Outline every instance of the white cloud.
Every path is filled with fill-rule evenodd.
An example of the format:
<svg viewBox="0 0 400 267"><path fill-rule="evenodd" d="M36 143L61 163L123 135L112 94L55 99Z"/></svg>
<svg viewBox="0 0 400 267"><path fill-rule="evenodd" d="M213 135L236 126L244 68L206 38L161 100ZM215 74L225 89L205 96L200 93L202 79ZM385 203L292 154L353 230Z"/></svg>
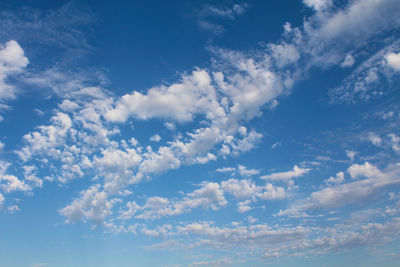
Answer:
<svg viewBox="0 0 400 267"><path fill-rule="evenodd" d="M351 165L348 169L348 173L350 174L351 178L366 177L373 177L382 175L382 174L378 169L378 168L372 165L368 162L366 162L362 165L356 164Z"/></svg>
<svg viewBox="0 0 400 267"><path fill-rule="evenodd" d="M382 140L380 136L373 132L370 132L367 137L368 142L369 141L376 146L381 146L382 144Z"/></svg>
<svg viewBox="0 0 400 267"><path fill-rule="evenodd" d="M18 205L10 205L12 206L8 206L7 209L8 212L13 213L18 212L20 209ZM0 205L1 207L1 202Z"/></svg>
<svg viewBox="0 0 400 267"><path fill-rule="evenodd" d="M308 229L301 227L273 229L267 225L259 224L252 225L248 227L242 225L231 227L226 226L220 227L215 226L208 222L196 222L177 227L177 234L188 234L199 237L204 240L209 240L205 244L219 249L224 248L257 246L258 247L275 247L278 245L304 238L307 235Z"/></svg>
<svg viewBox="0 0 400 267"><path fill-rule="evenodd" d="M40 126L40 132L36 132L30 133L24 136L24 139L27 144L22 150L17 152L20 158L24 161L26 161L31 158L33 154L38 153L45 153L53 156L57 156L61 152L56 148L65 143L65 138L68 132L72 125L72 122L70 118L67 114L59 112L54 116L50 119L55 125L45 126Z"/></svg>
<svg viewBox="0 0 400 267"><path fill-rule="evenodd" d="M64 111L70 112L75 110L79 108L79 105L76 103L67 99L66 100L62 100L64 101L59 105L60 109L62 109Z"/></svg>
<svg viewBox="0 0 400 267"><path fill-rule="evenodd" d="M363 177L363 179L353 180L351 182L345 183L330 187L325 188L319 191L315 191L306 199L293 204L291 208L279 212L278 215L283 216L283 215L296 216L307 210L332 209L337 208L355 203L358 203L376 196L384 190L384 189L394 185L400 184L399 174L400 170L400 165L390 165L387 167L385 172L380 171L377 167L367 162L363 165L353 164L347 170L352 178L356 178ZM341 179L341 174L334 180Z"/></svg>
<svg viewBox="0 0 400 267"><path fill-rule="evenodd" d="M27 161L34 157L43 162L49 157L60 161L61 167L54 177L60 182L67 182L74 176L92 175L100 185L93 185L60 212L71 222L88 219L99 224L112 214L113 195L121 195L127 187L157 173L179 168L183 164L204 164L220 156L237 155L253 148L262 137L262 133L246 128L248 122L261 114L264 108L277 102L276 98L289 92L295 80L307 71L308 66L302 66L300 70L289 70L304 58L311 57L310 64L328 66L342 63L354 48L346 39L353 40L356 33L361 35L360 42L367 40L374 32L378 32L394 15L397 8L389 9L395 1L352 1L348 8L338 9L338 13L324 12L329 1L304 1L309 6L318 11L314 18L306 19L303 30L286 25L284 40L270 46L267 53L262 52L254 55L233 51L214 49L213 67L209 70L195 69L192 73L182 75L180 80L169 85L156 86L145 92L134 91L119 98L111 99L101 87L88 86L81 77L70 78L54 69L28 79L39 86L50 86L66 99L58 106L63 112L57 111L49 126L40 126L38 130L28 134L24 138L26 145L18 154L22 160ZM220 183L204 183L199 190L186 194L181 200L168 200L161 206L149 205L162 197L154 198L142 206L131 203L122 217L154 218L158 216L177 215L197 207L216 209L227 204L224 193L229 193L238 198L245 198L269 200L286 197L285 189L269 183L264 186L257 186L253 181L232 179ZM119 131L114 122L125 123L129 118L145 120L159 118L178 123L194 122L200 125L185 133L179 133L176 139L154 150L151 146L143 148L133 138L131 143L135 148L131 148L128 140L113 141L108 138ZM302 176L312 169L295 166L292 171L273 173L262 178L269 180L286 181ZM243 175L256 175L257 171L238 167L238 171ZM373 82L380 72L369 71L365 78ZM356 176L364 173L360 170L356 171L354 166L350 174ZM169 129L175 129L175 125L170 122L164 124ZM50 163L44 167L54 170L56 164ZM339 184L342 176L338 174L333 179ZM365 11L366 20L361 18L360 10ZM332 45L345 40L343 47ZM243 12L235 5L232 12ZM222 16L223 9L214 11ZM251 207L243 202L244 209ZM198 123L196 118L201 118L202 122ZM353 29L360 29L359 33ZM375 22L379 23L370 27Z"/></svg>
<svg viewBox="0 0 400 267"><path fill-rule="evenodd" d="M282 143L281 142L277 142L275 143L271 146L271 148L272 150L277 148L278 147L282 145Z"/></svg>
<svg viewBox="0 0 400 267"><path fill-rule="evenodd" d="M156 135L151 136L149 140L153 142L158 142L162 139L161 138L158 134L154 134Z"/></svg>
<svg viewBox="0 0 400 267"><path fill-rule="evenodd" d="M181 200L173 201L169 201L168 199L156 196L157 197L151 197L147 199L146 204L141 207L134 205L125 211L121 211L122 216L130 215L131 216L136 213L136 218L143 219L152 219L167 216L172 216L181 214L185 212L188 212L195 208L200 207L207 209L217 210L222 206L228 204L226 200L219 184L210 182L203 184L201 188L187 194Z"/></svg>
<svg viewBox="0 0 400 267"><path fill-rule="evenodd" d="M246 180L228 179L230 180L223 181L221 182L221 186L224 191L229 193L233 195L237 198L248 198L256 194L256 193L261 191L261 188L256 186L254 182L250 180Z"/></svg>
<svg viewBox="0 0 400 267"><path fill-rule="evenodd" d="M259 171L254 169L248 169L244 166L242 165L238 165L238 171L241 176L246 177L255 175L259 174Z"/></svg>
<svg viewBox="0 0 400 267"><path fill-rule="evenodd" d="M335 174L337 175L334 177L332 176L328 178L328 179L324 181L329 184L339 184L343 182L344 180L344 172L341 171Z"/></svg>
<svg viewBox="0 0 400 267"><path fill-rule="evenodd" d="M211 260L196 262L191 263L187 266L192 267L211 266L225 266L232 265L233 263L230 259L226 258L222 258L220 259L215 260Z"/></svg>
<svg viewBox="0 0 400 267"><path fill-rule="evenodd" d="M310 7L316 10L317 11L321 11L326 9L332 6L332 0L303 0L303 3L309 7Z"/></svg>
<svg viewBox="0 0 400 267"><path fill-rule="evenodd" d="M169 122L165 122L164 125L166 128L172 131L174 131L176 128L175 124Z"/></svg>
<svg viewBox="0 0 400 267"><path fill-rule="evenodd" d="M284 43L280 44L270 44L269 49L271 50L271 54L274 59L275 59L277 66L281 68L294 63L298 61L300 58L300 54L297 49L295 45L291 44Z"/></svg>
<svg viewBox="0 0 400 267"><path fill-rule="evenodd" d="M245 4L235 4L231 7L221 8L214 6L206 6L203 12L207 13L203 15L205 15L221 17L225 18L234 19L236 16L241 15L245 12L248 7L248 4L244 3Z"/></svg>
<svg viewBox="0 0 400 267"><path fill-rule="evenodd" d="M31 182L32 186L37 187L42 187L43 183L43 180L36 176L36 167L34 166L23 166L25 180Z"/></svg>
<svg viewBox="0 0 400 267"><path fill-rule="evenodd" d="M67 217L66 223L75 223L85 218L93 221L96 225L100 225L104 223L105 218L111 214L111 209L113 205L113 202L108 200L107 192L100 191L100 185L94 185L85 191L81 192L80 197L76 199L69 205L68 205L59 211L61 215Z"/></svg>
<svg viewBox="0 0 400 267"><path fill-rule="evenodd" d="M300 177L312 170L309 168L302 168L295 165L292 171L282 172L273 173L268 175L265 175L261 177L262 179L271 180L278 180L287 181L292 179L293 178Z"/></svg>
<svg viewBox="0 0 400 267"><path fill-rule="evenodd" d="M53 93L62 98L73 100L80 103L84 103L90 100L97 99L106 99L111 93L100 86L92 86L92 84L100 84L104 83L102 80L102 74L98 72L91 72L83 70L76 72L59 69L54 67L37 73L30 73L24 77L24 82L32 86L32 85L40 88L51 89ZM70 104L68 101L64 105Z"/></svg>
<svg viewBox="0 0 400 267"><path fill-rule="evenodd" d="M32 187L30 185L26 184L22 181L19 180L16 176L12 175L2 175L0 178L0 186L5 193L9 193L15 191L31 191L32 189Z"/></svg>
<svg viewBox="0 0 400 267"><path fill-rule="evenodd" d="M0 193L0 208L1 208L3 204L5 199L3 195Z"/></svg>
<svg viewBox="0 0 400 267"><path fill-rule="evenodd" d="M136 91L131 94L124 95L116 104L114 108L109 109L105 114L105 118L110 121L119 122L123 122L132 116L141 119L159 118L172 119L180 122L191 121L196 114L205 113L209 119L215 119L220 116L225 116L225 112L218 104L214 90L211 84L211 78L206 70L194 70L191 75L182 76L180 83L176 83L169 86L161 86L152 88L145 94Z"/></svg>
<svg viewBox="0 0 400 267"><path fill-rule="evenodd" d="M10 193L16 191L24 191L22 192L32 191L32 187L28 184L27 184L23 181L19 180L16 176L12 175L6 173L7 169L9 168L11 164L3 161L0 161L0 188L6 193Z"/></svg>
<svg viewBox="0 0 400 267"><path fill-rule="evenodd" d="M311 17L304 23L305 35L302 39L307 41L303 46L308 52L312 54L314 62L326 66L339 63L343 59L343 55L366 44L366 43L372 36L385 30L396 28L400 24L400 20L397 15L400 10L397 0L384 0L380 1L370 0L351 1L345 8L337 8L337 12L327 12L325 13L317 12L316 16ZM323 7L331 1L323 1L311 0L307 3L315 8Z"/></svg>
<svg viewBox="0 0 400 267"><path fill-rule="evenodd" d="M5 145L4 143L0 141L0 151L2 151L4 149Z"/></svg>
<svg viewBox="0 0 400 267"><path fill-rule="evenodd" d="M399 137L396 135L392 133L387 136L390 138L390 144L393 150L397 153L399 153L400 151L400 137Z"/></svg>
<svg viewBox="0 0 400 267"><path fill-rule="evenodd" d="M247 200L245 201L240 202L237 204L238 208L238 212L240 213L244 213L251 210L252 208L252 207L248 205L252 202L249 200Z"/></svg>
<svg viewBox="0 0 400 267"><path fill-rule="evenodd" d="M225 30L223 26L215 22L215 18L224 19L228 19L233 20L239 16L245 13L249 6L246 2L242 4L235 4L229 7L219 7L211 5L206 5L199 13L198 11L197 23L200 29L204 30L209 31L214 34L218 35L222 34Z"/></svg>
<svg viewBox="0 0 400 267"><path fill-rule="evenodd" d="M134 171L138 166L142 159L135 149L131 148L127 148L126 150L121 150L111 148L101 151L102 157L94 157L93 163L98 169L104 178L104 187L105 191L111 194L115 194L129 184L137 181L132 179L134 176Z"/></svg>
<svg viewBox="0 0 400 267"><path fill-rule="evenodd" d="M261 192L257 194L257 197L264 200L271 200L282 199L286 197L287 196L284 188L275 186L268 182L264 188L263 187Z"/></svg>
<svg viewBox="0 0 400 267"><path fill-rule="evenodd" d="M346 155L352 162L357 154L357 152L350 150L346 150Z"/></svg>
<svg viewBox="0 0 400 267"><path fill-rule="evenodd" d="M346 55L346 56L341 65L344 68L353 66L355 62L354 57L350 54Z"/></svg>
<svg viewBox="0 0 400 267"><path fill-rule="evenodd" d="M366 101L384 95L396 85L394 77L397 74L387 62L387 55L391 53L392 50L396 49L400 49L400 40L398 39L391 42L361 63L343 82L341 86L330 91L331 98L331 102L354 102L358 100ZM383 87L382 84L386 84Z"/></svg>
<svg viewBox="0 0 400 267"><path fill-rule="evenodd" d="M385 57L386 60L388 65L394 69L394 70L399 71L400 71L400 53L394 53L392 52L388 54Z"/></svg>
<svg viewBox="0 0 400 267"><path fill-rule="evenodd" d="M248 151L254 148L259 141L260 141L263 136L263 135L253 130L247 135L247 136L242 139L237 140L237 141L231 144L233 150L233 154L236 155L240 154L239 153Z"/></svg>
<svg viewBox="0 0 400 267"><path fill-rule="evenodd" d="M16 88L6 82L8 76L17 74L22 72L29 62L28 58L24 56L24 51L16 41L12 40L4 44L5 45L0 44L0 101L7 99L11 99L15 98L16 94Z"/></svg>

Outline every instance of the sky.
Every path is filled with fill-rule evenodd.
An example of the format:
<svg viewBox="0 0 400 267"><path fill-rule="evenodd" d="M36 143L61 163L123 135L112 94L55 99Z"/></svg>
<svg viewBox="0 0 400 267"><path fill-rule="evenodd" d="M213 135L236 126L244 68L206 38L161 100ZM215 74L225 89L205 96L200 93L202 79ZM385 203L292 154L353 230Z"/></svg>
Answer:
<svg viewBox="0 0 400 267"><path fill-rule="evenodd" d="M396 0L370 0L168 1L22 1L3 0L0 4L0 267L135 266L397 266L400 256L400 3Z"/></svg>

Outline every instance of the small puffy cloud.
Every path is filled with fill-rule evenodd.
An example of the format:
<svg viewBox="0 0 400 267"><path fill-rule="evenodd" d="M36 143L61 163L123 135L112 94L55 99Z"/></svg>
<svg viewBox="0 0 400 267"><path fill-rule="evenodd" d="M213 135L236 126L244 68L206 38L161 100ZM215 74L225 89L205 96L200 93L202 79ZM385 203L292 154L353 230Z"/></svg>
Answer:
<svg viewBox="0 0 400 267"><path fill-rule="evenodd" d="M141 219L152 219L161 217L178 215L190 211L195 208L201 207L207 209L217 210L222 206L227 204L223 191L220 185L217 183L208 182L203 184L201 188L185 195L181 200L171 201L165 198L159 197L151 197L147 199L146 204L141 207L134 203L127 205L127 210L119 212L121 213L120 217L127 218L131 218L135 213L135 217Z"/></svg>
<svg viewBox="0 0 400 267"><path fill-rule="evenodd" d="M4 149L5 145L4 143L0 141L0 151L2 151Z"/></svg>
<svg viewBox="0 0 400 267"><path fill-rule="evenodd" d="M284 188L279 186L275 186L270 183L267 183L262 189L260 193L257 194L257 197L264 200L273 200L282 199L286 197L287 196Z"/></svg>
<svg viewBox="0 0 400 267"><path fill-rule="evenodd" d="M337 173L335 177L332 176L328 178L325 182L328 184L339 184L343 182L344 180L344 172L341 171Z"/></svg>
<svg viewBox="0 0 400 267"><path fill-rule="evenodd" d="M380 136L373 132L370 132L367 136L367 140L371 142L373 145L377 146L381 146L382 144L382 138Z"/></svg>
<svg viewBox="0 0 400 267"><path fill-rule="evenodd" d="M251 210L252 208L252 207L248 205L252 202L249 200L247 200L245 201L240 202L237 204L238 208L238 212L240 213L244 213Z"/></svg>
<svg viewBox="0 0 400 267"><path fill-rule="evenodd" d="M350 54L348 54L343 61L341 65L344 68L353 66L355 62L354 57Z"/></svg>
<svg viewBox="0 0 400 267"><path fill-rule="evenodd" d="M0 193L0 208L1 208L3 204L5 199L3 195Z"/></svg>
<svg viewBox="0 0 400 267"><path fill-rule="evenodd" d="M251 180L246 180L228 179L230 180L223 181L221 182L221 186L224 191L229 193L233 195L234 197L239 198L248 198L252 196L261 191L261 188L257 187Z"/></svg>
<svg viewBox="0 0 400 267"><path fill-rule="evenodd" d="M356 178L361 176L364 177L372 177L381 175L381 173L378 169L378 168L368 162L366 162L362 165L356 164L354 164L347 169L349 170L347 170L351 177L352 178Z"/></svg>
<svg viewBox="0 0 400 267"><path fill-rule="evenodd" d="M388 54L385 57L387 64L392 68L397 71L400 71L400 52L398 53L394 53L392 52Z"/></svg>
<svg viewBox="0 0 400 267"><path fill-rule="evenodd" d="M159 142L161 139L160 135L156 134L154 135L149 138L150 141L155 142Z"/></svg>
<svg viewBox="0 0 400 267"><path fill-rule="evenodd" d="M357 154L357 152L350 150L346 150L346 155L352 162Z"/></svg>
<svg viewBox="0 0 400 267"><path fill-rule="evenodd" d="M172 131L174 131L176 128L175 124L174 124L170 122L165 122L164 125L166 128Z"/></svg>
<svg viewBox="0 0 400 267"><path fill-rule="evenodd" d="M261 178L263 179L272 180L278 180L287 181L292 179L293 178L300 177L307 173L312 169L308 168L302 168L295 165L291 171L283 172L272 173L272 174L262 176Z"/></svg>

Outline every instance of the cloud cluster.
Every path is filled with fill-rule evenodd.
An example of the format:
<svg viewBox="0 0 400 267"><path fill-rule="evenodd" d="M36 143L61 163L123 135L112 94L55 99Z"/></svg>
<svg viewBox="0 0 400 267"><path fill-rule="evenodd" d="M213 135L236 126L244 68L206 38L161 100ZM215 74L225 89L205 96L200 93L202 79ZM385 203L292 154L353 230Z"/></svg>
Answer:
<svg viewBox="0 0 400 267"><path fill-rule="evenodd" d="M8 78L20 73L26 68L29 62L28 58L24 56L24 51L18 43L13 40L11 40L4 44L0 44L0 106L6 99L12 99L16 97L17 89L12 85L7 82Z"/></svg>
<svg viewBox="0 0 400 267"><path fill-rule="evenodd" d="M330 92L332 102L366 100L384 93L373 87L383 81L396 82L399 68L399 40L388 40L382 49L366 60L361 52L366 43L399 26L400 5L394 0L355 0L343 6L329 0L303 0L304 4L314 10L312 16L305 18L302 25L295 27L286 22L282 38L275 43L266 44L264 48L254 52L244 52L211 47L213 65L208 68L193 68L192 72L182 73L178 80L152 87L145 91L134 90L122 96L114 96L100 84L93 84L80 75L70 76L54 67L25 77L24 82L42 88L49 87L62 100L54 110L48 123L40 126L23 136L23 146L15 151L21 161L12 167L19 168L23 176L12 175L8 164L0 160L0 207L6 201L4 195L20 192L30 193L43 186L45 180L64 185L76 179L84 179L91 183L59 211L68 223L87 222L105 226L109 231L139 233L154 237L175 237L178 244L186 236L193 237L192 248L210 246L216 248L244 247L261 250L265 258L306 252L318 253L370 243L382 243L395 237L400 224L396 217L385 223L369 223L356 228L347 225L337 225L331 228L275 226L254 223L258 220L248 216L249 225L238 222L227 225L215 225L212 221L181 222L174 226L168 224L151 227L152 222L194 211L199 208L212 212L234 203L240 216L251 213L257 205L264 202L298 197L292 187L294 179L302 177L315 170L300 164L291 169L260 176L261 180L253 180L262 170L248 168L240 164L235 167L217 168L218 175L230 175L224 180L202 182L195 190L170 199L160 195L147 197L142 204L132 192L140 182L185 165L202 164L239 155L255 147L264 135L251 126L253 120L277 106L280 98L290 93L296 82L304 78L314 69L340 68L351 72L342 85ZM323 177L320 187L277 213L273 220L287 220L326 216L326 212L338 210L351 204L360 206L399 184L400 164L390 164L384 169L370 162L356 163L359 153L346 149L346 163L353 164L344 171L335 171ZM10 77L23 72L29 62L18 42L10 41L0 47L0 102L15 97L16 89L8 82ZM137 121L162 124L175 135L169 137L157 134L140 140L125 128L130 124L134 126ZM388 147L396 153L400 153L400 138L393 132L385 136L371 131L363 138L377 147ZM234 5L224 9L208 6L202 18L215 17L233 19L245 12L247 5ZM387 214L395 216L397 208L389 207ZM0 151L6 146L0 142Z"/></svg>

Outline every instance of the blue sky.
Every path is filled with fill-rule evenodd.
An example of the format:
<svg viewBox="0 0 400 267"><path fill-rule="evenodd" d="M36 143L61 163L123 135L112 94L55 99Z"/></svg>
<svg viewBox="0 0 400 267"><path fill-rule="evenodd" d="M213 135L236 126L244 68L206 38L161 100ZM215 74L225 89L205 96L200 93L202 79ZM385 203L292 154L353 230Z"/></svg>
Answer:
<svg viewBox="0 0 400 267"><path fill-rule="evenodd" d="M399 259L400 239L400 101L399 88L400 66L400 3L396 0L218 1L105 1L6 1L0 7L0 266L336 266L395 266Z"/></svg>

